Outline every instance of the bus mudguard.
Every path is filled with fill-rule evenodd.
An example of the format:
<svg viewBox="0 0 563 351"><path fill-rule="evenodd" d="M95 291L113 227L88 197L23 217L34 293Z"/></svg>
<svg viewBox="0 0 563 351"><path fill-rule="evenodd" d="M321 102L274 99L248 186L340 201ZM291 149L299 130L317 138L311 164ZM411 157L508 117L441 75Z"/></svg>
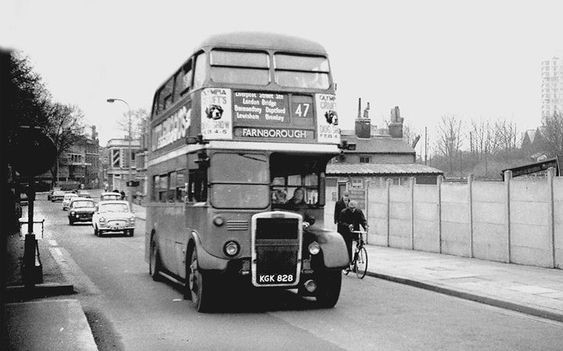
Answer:
<svg viewBox="0 0 563 351"><path fill-rule="evenodd" d="M330 268L339 268L348 266L349 262L349 258L345 242L341 235L337 232L324 229L313 226L305 229L316 238L315 239L319 244L323 253L325 267Z"/></svg>
<svg viewBox="0 0 563 351"><path fill-rule="evenodd" d="M206 270L217 270L222 271L226 270L229 260L221 258L214 256L209 253L204 249L200 239L198 233L192 230L191 235L194 242L197 252L198 263L201 269Z"/></svg>

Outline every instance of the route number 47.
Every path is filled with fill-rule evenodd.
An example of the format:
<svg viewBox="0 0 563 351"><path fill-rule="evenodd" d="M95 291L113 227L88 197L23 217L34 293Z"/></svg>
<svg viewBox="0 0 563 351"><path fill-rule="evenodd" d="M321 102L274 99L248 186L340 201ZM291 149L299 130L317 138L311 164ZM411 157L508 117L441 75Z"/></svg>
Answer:
<svg viewBox="0 0 563 351"><path fill-rule="evenodd" d="M294 114L300 117L308 117L308 113L310 108L310 104L308 103L298 103L294 112Z"/></svg>

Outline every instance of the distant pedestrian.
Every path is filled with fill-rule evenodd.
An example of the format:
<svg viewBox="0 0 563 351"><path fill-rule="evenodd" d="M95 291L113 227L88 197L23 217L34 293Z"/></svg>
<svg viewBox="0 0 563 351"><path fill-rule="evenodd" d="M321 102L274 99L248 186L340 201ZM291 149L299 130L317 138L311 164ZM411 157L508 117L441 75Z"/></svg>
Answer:
<svg viewBox="0 0 563 351"><path fill-rule="evenodd" d="M339 223L339 218L341 213L344 209L348 207L348 204L350 200L349 193L348 191L344 191L341 198L335 203L334 216L334 223L337 224Z"/></svg>
<svg viewBox="0 0 563 351"><path fill-rule="evenodd" d="M121 199L124 200L126 196L125 192L123 190L119 193L121 194Z"/></svg>

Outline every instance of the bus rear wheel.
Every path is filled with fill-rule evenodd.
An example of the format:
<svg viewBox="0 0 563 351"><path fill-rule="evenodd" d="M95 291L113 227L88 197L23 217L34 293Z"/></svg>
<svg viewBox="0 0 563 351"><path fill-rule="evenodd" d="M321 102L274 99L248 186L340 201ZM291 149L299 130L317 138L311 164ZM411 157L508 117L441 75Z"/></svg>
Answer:
<svg viewBox="0 0 563 351"><path fill-rule="evenodd" d="M159 257L158 248L154 239L155 238L151 238L151 245L149 261L149 273L152 278L155 282L160 280L160 276L161 266Z"/></svg>
<svg viewBox="0 0 563 351"><path fill-rule="evenodd" d="M323 308L331 308L335 306L338 301L340 293L341 288L342 276L341 270L328 270L323 272L319 278L318 285L316 293L316 300L319 306Z"/></svg>
<svg viewBox="0 0 563 351"><path fill-rule="evenodd" d="M194 247L191 252L191 256L189 262L187 278L187 288L192 302L197 311L202 313L211 312L214 306L214 293L215 295L213 280L212 276L210 274L200 270L198 263L196 247Z"/></svg>

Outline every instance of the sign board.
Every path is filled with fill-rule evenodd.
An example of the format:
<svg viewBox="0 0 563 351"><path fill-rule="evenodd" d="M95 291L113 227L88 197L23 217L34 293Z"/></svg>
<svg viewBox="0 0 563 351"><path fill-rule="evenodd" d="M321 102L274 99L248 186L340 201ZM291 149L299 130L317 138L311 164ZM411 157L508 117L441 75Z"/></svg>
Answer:
<svg viewBox="0 0 563 351"><path fill-rule="evenodd" d="M57 155L57 150L52 140L38 129L27 127L20 127L15 133L9 144L9 150L8 155L10 163L17 172L24 176L37 176L49 170L55 162Z"/></svg>
<svg viewBox="0 0 563 351"><path fill-rule="evenodd" d="M135 187L139 186L140 182L138 180L135 180L131 181L127 181L126 184L127 187Z"/></svg>

